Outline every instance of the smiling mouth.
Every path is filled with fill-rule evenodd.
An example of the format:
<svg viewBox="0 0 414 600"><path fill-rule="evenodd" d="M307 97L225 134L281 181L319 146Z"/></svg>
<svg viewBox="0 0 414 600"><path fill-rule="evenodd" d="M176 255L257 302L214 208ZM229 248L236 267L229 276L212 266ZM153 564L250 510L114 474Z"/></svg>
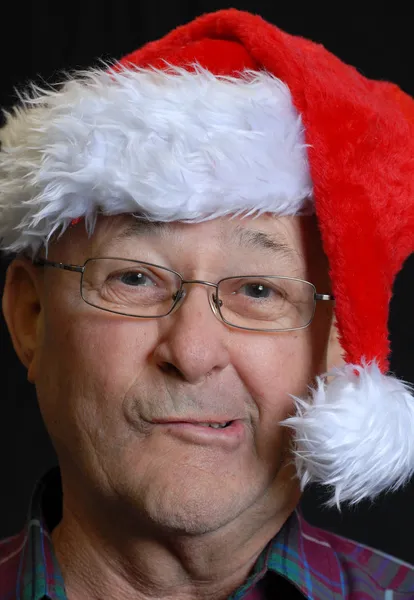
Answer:
<svg viewBox="0 0 414 600"><path fill-rule="evenodd" d="M153 421L154 424L159 425L171 425L169 426L178 425L185 425L202 427L218 429L224 429L230 426L234 421L234 420L223 421L219 422L208 422L188 421L184 420L180 421L174 421L164 420L162 421Z"/></svg>
<svg viewBox="0 0 414 600"><path fill-rule="evenodd" d="M171 420L153 421L152 423L156 430L165 432L166 435L170 435L182 441L196 445L207 446L209 445L218 447L228 451L236 450L244 440L246 434L245 425L241 419L234 419L232 420L212 421L202 421L188 420L177 421Z"/></svg>
<svg viewBox="0 0 414 600"><path fill-rule="evenodd" d="M191 423L191 424L205 427L209 427L217 429L220 429L228 427L232 422L233 421L226 421L228 422L219 423L215 423L201 422Z"/></svg>

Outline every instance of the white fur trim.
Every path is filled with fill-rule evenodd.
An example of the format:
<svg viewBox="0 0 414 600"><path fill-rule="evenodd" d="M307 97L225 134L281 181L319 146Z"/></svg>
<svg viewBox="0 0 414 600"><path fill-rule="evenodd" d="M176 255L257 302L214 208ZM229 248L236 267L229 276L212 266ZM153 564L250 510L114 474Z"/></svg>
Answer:
<svg viewBox="0 0 414 600"><path fill-rule="evenodd" d="M245 72L240 78L216 77L199 67L193 72L171 67L168 71L133 69L91 71L65 83L60 91L36 89L34 96L25 98L21 107L16 109L0 133L0 245L11 252L29 248L34 251L47 242L53 232L65 230L73 218L86 217L89 230L93 229L97 214L140 213L155 221L200 221L230 214L258 214L266 212L288 215L306 213L312 189L302 124L286 85L266 72Z"/></svg>
<svg viewBox="0 0 414 600"><path fill-rule="evenodd" d="M328 385L324 378L319 378L309 402L295 397L297 414L282 423L295 430L295 462L302 489L310 482L321 483L333 488L333 496L328 500L327 505L340 507L341 502L356 503L365 498L372 499L385 490L393 491L406 483L414 473L414 399L409 385L392 376L382 375L376 363L361 366L349 365L333 371L334 378Z"/></svg>

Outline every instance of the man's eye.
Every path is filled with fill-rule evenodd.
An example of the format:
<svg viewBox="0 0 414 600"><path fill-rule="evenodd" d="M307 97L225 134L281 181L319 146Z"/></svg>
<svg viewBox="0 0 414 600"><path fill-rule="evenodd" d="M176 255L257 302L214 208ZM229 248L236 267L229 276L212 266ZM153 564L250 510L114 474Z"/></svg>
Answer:
<svg viewBox="0 0 414 600"><path fill-rule="evenodd" d="M241 289L241 293L243 293L247 296L252 298L261 299L266 299L271 297L274 292L271 288L261 283L249 283L244 285Z"/></svg>
<svg viewBox="0 0 414 600"><path fill-rule="evenodd" d="M133 286L137 287L140 286L144 287L152 286L156 285L152 279L146 274L141 272L131 271L120 273L110 277L111 279L115 279L128 286Z"/></svg>

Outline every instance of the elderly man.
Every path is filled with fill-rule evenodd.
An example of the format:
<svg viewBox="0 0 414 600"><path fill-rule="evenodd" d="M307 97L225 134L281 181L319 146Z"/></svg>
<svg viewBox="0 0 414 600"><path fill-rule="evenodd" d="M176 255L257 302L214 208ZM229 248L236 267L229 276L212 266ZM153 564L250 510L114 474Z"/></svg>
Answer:
<svg viewBox="0 0 414 600"><path fill-rule="evenodd" d="M413 474L414 401L407 386L387 373L387 312L393 278L414 246L412 100L391 84L369 81L314 43L287 35L254 15L228 10L199 18L105 70L83 74L56 91L37 92L10 116L1 136L0 173L0 236L4 250L17 254L8 271L3 307L14 346L37 391L40 408L59 458L59 470L46 475L35 490L26 530L0 544L0 598L99 599L311 599L414 598L414 569L401 561L308 525L297 507L303 486L314 480L332 489L330 504L354 503L402 485ZM331 360L339 339L342 357ZM339 335L332 328L334 304Z"/></svg>

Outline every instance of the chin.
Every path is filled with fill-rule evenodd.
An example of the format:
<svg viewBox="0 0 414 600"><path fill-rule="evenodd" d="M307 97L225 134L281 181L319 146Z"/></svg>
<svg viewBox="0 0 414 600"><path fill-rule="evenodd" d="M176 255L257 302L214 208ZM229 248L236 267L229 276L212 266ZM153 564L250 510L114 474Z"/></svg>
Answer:
<svg viewBox="0 0 414 600"><path fill-rule="evenodd" d="M168 506L164 504L149 508L148 515L152 523L159 529L165 532L170 532L176 535L189 536L203 535L215 532L234 520L243 511L242 507L232 504L228 499L224 499L216 501L209 501L208 496L203 499L197 499L193 500L188 498L178 505Z"/></svg>
<svg viewBox="0 0 414 600"><path fill-rule="evenodd" d="M203 477L182 477L165 481L153 479L143 494L143 488L136 490L135 505L135 510L139 510L143 519L152 528L156 528L159 532L170 533L177 535L201 535L216 531L232 522L252 504L257 500L262 486L255 487L252 477L249 486L235 480L226 482L220 477L210 476Z"/></svg>

